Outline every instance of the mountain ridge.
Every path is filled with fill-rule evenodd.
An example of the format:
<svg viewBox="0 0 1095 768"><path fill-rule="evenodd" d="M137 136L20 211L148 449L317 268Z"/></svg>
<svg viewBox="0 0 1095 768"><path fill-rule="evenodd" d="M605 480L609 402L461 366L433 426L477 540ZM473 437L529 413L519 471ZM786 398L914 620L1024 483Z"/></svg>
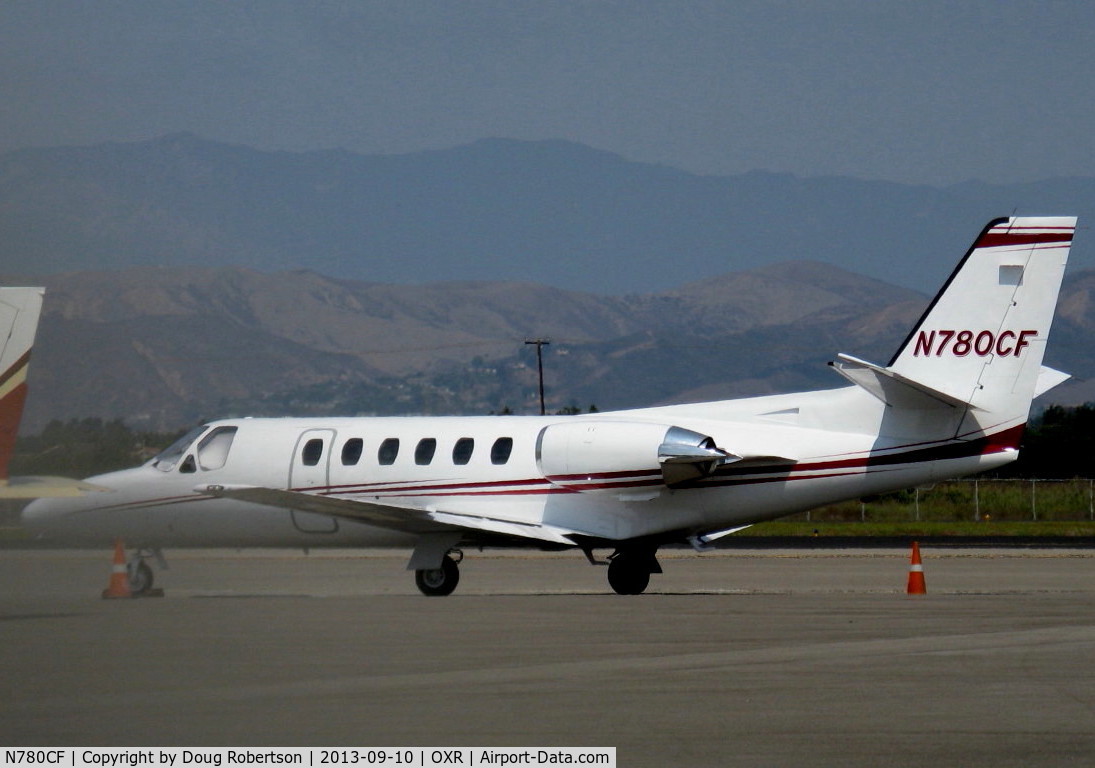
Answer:
<svg viewBox="0 0 1095 768"><path fill-rule="evenodd" d="M841 350L884 362L928 302L921 294L816 262L807 271L800 263L724 275L718 279L658 293L627 297L601 296L526 283L461 282L398 286L339 279L302 271L266 273L235 267L196 269L166 267L25 277L0 276L5 284L44 284L48 292L31 368L26 430L38 431L50 420L91 417L123 418L135 426L162 429L182 427L202 419L233 415L453 413L532 412L535 395L535 358L523 341L531 337L550 338L545 364L550 406L617 408L840 385L824 364ZM1087 347L1095 321L1095 272L1083 271L1068 276L1047 364L1085 376L1095 374Z"/></svg>

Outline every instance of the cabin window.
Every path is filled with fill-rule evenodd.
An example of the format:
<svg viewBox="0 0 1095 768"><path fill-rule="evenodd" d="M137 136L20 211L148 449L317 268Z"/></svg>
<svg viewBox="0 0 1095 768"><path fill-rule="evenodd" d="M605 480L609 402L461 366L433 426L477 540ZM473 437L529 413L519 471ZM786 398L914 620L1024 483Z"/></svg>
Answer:
<svg viewBox="0 0 1095 768"><path fill-rule="evenodd" d="M225 464L231 447L237 432L237 427L218 427L212 431L200 441L197 447L197 464L203 470L214 470L222 468Z"/></svg>
<svg viewBox="0 0 1095 768"><path fill-rule="evenodd" d="M418 465L428 465L432 462L436 449L437 441L433 438L423 438L417 445L415 451L415 463Z"/></svg>
<svg viewBox="0 0 1095 768"><path fill-rule="evenodd" d="M318 465L322 457L324 446L324 440L316 438L306 442L302 450L301 459L303 465L308 466L314 466Z"/></svg>
<svg viewBox="0 0 1095 768"><path fill-rule="evenodd" d="M378 463L381 465L390 465L394 463L398 455L400 442L398 438L388 438L383 441L378 451Z"/></svg>
<svg viewBox="0 0 1095 768"><path fill-rule="evenodd" d="M491 451L491 462L495 465L503 465L507 463L511 455L513 444L513 439L509 437L503 437L497 439L492 446Z"/></svg>
<svg viewBox="0 0 1095 768"><path fill-rule="evenodd" d="M341 456L341 463L345 466L352 466L357 465L362 455L363 449L363 440L360 438L352 438L347 440L342 449Z"/></svg>
<svg viewBox="0 0 1095 768"><path fill-rule="evenodd" d="M470 437L463 437L458 440L454 446L452 453L452 460L455 465L466 465L470 462L474 449L474 439Z"/></svg>

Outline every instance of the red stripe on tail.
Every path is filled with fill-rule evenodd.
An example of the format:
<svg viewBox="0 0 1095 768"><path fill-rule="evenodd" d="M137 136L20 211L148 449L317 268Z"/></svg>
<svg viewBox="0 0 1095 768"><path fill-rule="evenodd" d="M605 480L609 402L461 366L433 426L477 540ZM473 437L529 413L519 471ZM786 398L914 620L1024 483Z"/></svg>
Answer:
<svg viewBox="0 0 1095 768"><path fill-rule="evenodd" d="M27 387L25 383L21 383L0 400L0 480L6 480L9 476L8 468L10 460L13 455L20 422L27 396Z"/></svg>

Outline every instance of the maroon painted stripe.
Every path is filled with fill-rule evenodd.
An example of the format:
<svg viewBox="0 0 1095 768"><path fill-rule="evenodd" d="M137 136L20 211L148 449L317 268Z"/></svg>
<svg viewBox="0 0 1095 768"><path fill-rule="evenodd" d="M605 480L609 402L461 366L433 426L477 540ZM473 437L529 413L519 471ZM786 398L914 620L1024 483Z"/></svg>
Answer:
<svg viewBox="0 0 1095 768"><path fill-rule="evenodd" d="M203 494L169 497L139 500L96 507L85 510L77 510L70 514L81 514L86 511L91 512L122 511L130 509L141 509L149 507L169 506L191 502L212 500L219 497Z"/></svg>
<svg viewBox="0 0 1095 768"><path fill-rule="evenodd" d="M754 478L743 483L842 476L866 469L877 469L899 464L910 464L998 453L1018 448L1025 426L1019 425L993 434L967 440L921 442L884 449L886 453L869 453L847 458L738 469L731 465L714 476L690 483L685 487L706 487L736 483L731 478ZM637 470L555 476L543 478L473 483L453 483L377 488L362 486L334 486L292 490L332 496L373 495L388 497L417 497L438 495L459 496L495 496L544 495L564 492L651 487L662 483L658 470Z"/></svg>
<svg viewBox="0 0 1095 768"><path fill-rule="evenodd" d="M487 481L470 483L451 482L447 483L431 483L424 481L418 484L405 483L351 484L329 486L297 487L288 490L303 492L317 492L324 495L347 494L365 494L374 492L378 495L425 495L434 491L488 491L492 489L506 489L523 486L540 486L550 483L562 484L597 480L632 479L645 483L661 478L660 470L645 470L635 470L548 476L543 478ZM604 487L611 487L613 483L606 483Z"/></svg>
<svg viewBox="0 0 1095 768"><path fill-rule="evenodd" d="M570 487L621 487L639 485L657 484L664 482L662 477L659 473L656 477L652 476L648 477L634 476L630 479L621 479L610 481L604 481L594 477L577 479L563 482L553 477L549 477L548 480L557 485L564 485Z"/></svg>
<svg viewBox="0 0 1095 768"><path fill-rule="evenodd" d="M17 435L27 396L27 386L25 382L18 385L0 400L0 479L7 480L9 476L9 463L14 454Z"/></svg>
<svg viewBox="0 0 1095 768"><path fill-rule="evenodd" d="M469 488L484 488L518 486L542 484L546 482L544 478L488 481L472 483L453 482L430 484L430 481L417 481L418 484L410 484L416 481L405 481L368 484L363 483L313 487L294 487L287 490L303 492L320 490L324 493L366 493L374 491L378 493L396 493L408 491L458 489Z"/></svg>
<svg viewBox="0 0 1095 768"><path fill-rule="evenodd" d="M891 471L898 465L915 464L991 455L1018 448L1025 425L1019 425L994 434L967 441L950 442L893 454L868 456L836 461L804 463L751 471L745 470L726 472L690 483L687 487L710 487L843 476L865 472ZM832 474L816 474L804 475L803 472L828 472Z"/></svg>
<svg viewBox="0 0 1095 768"><path fill-rule="evenodd" d="M31 354L31 350L27 350L22 356L5 371L0 376L0 388L28 364Z"/></svg>
<svg viewBox="0 0 1095 768"><path fill-rule="evenodd" d="M1028 233L1013 231L1009 232L990 232L981 237L976 244L976 248L989 247L1027 245L1055 243L1059 244L1071 243L1073 237L1073 232L1048 232Z"/></svg>
<svg viewBox="0 0 1095 768"><path fill-rule="evenodd" d="M551 482L569 482L591 480L595 479L600 480L608 480L620 478L655 477L661 477L661 470L657 469L641 469L637 470L618 471L595 473L580 473L564 475L554 475L546 476Z"/></svg>
<svg viewBox="0 0 1095 768"><path fill-rule="evenodd" d="M578 491L573 489L560 487L545 487L537 489L509 490L475 490L451 491L442 495L446 497L465 496L497 497L551 495L577 493ZM430 497L438 494L426 492L404 492L406 493L391 494L391 497L405 498ZM411 511L422 511L415 509ZM399 509L397 506L392 509Z"/></svg>

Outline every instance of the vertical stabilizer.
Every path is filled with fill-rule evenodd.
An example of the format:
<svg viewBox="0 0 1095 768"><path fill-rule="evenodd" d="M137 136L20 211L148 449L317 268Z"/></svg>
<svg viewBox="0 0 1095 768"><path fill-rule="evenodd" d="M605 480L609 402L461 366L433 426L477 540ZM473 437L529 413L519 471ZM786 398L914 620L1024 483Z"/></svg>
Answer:
<svg viewBox="0 0 1095 768"><path fill-rule="evenodd" d="M998 219L987 225L889 364L890 372L969 405L982 424L1021 426L1028 416L1030 404L1038 388L1041 365L1076 224L1076 217L1014 217Z"/></svg>
<svg viewBox="0 0 1095 768"><path fill-rule="evenodd" d="M40 315L44 292L44 288L0 288L0 482L8 480L8 467L13 451L26 399L27 389L27 370Z"/></svg>

